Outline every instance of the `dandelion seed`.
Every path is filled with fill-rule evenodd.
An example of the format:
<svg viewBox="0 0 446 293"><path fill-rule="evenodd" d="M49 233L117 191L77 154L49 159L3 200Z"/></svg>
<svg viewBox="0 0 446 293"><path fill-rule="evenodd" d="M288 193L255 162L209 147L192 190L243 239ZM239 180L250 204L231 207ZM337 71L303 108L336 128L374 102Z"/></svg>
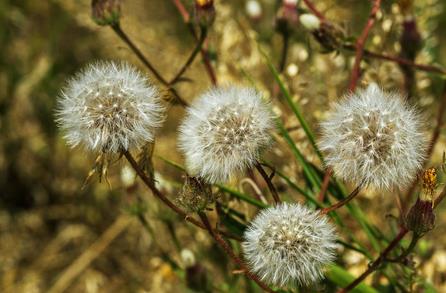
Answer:
<svg viewBox="0 0 446 293"><path fill-rule="evenodd" d="M104 62L99 62L87 66L86 68L69 81L58 100L57 121L64 133L69 145L73 146L82 145L92 150L113 153L139 146L154 139L155 129L162 124L163 109L159 93L137 69L126 63Z"/></svg>
<svg viewBox="0 0 446 293"><path fill-rule="evenodd" d="M209 183L223 182L229 180L235 173L253 165L259 157L261 151L269 145L271 140L270 132L273 128L273 121L272 114L258 92L252 89L230 86L210 90L197 99L188 110L186 117L180 128L179 146L185 155L187 169L191 175L201 177Z"/></svg>
<svg viewBox="0 0 446 293"><path fill-rule="evenodd" d="M290 204L284 203L273 207L262 210L250 224L244 236L243 249L244 255L251 270L265 281L273 285L282 286L291 283L302 285L311 285L322 278L324 266L333 261L335 257L336 237L334 226L328 222L328 218L316 211L311 210L300 204Z"/></svg>
<svg viewBox="0 0 446 293"><path fill-rule="evenodd" d="M370 84L368 88L348 97L336 105L330 118L321 125L322 131L322 137L319 143L320 149L326 153L326 164L332 167L338 177L358 184L362 183L380 189L388 189L394 187L402 188L410 183L422 165L424 159L427 142L422 130L422 123L420 117L416 111L407 105L400 96L394 93L383 92L376 84ZM348 116L351 120L345 121Z"/></svg>

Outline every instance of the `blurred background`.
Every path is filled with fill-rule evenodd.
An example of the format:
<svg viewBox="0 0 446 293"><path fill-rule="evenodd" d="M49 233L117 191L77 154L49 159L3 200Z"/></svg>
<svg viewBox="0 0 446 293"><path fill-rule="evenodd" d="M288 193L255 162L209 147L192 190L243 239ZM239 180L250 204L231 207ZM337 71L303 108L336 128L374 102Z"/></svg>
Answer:
<svg viewBox="0 0 446 293"><path fill-rule="evenodd" d="M123 160L116 161L109 167L108 184L95 178L81 188L97 157L82 150L67 147L54 121L56 99L67 78L90 62L100 59L124 59L145 70L142 64L109 27L96 25L92 18L89 0L0 0L0 292L193 292L256 292L255 286L231 271L234 267L206 234L187 224L156 201L137 179ZM336 101L347 89L354 53L344 50L332 50L320 44L296 20L294 15L283 15L282 1L268 0L215 0L216 16L206 44L219 84L234 82L256 86L274 102L275 111L281 114L297 145L306 152L309 161L319 164L298 122L290 113L259 50L259 45L281 71L294 100L300 104L313 129L317 131L317 121L324 118L331 102ZM123 29L166 78L173 77L194 48L195 41L171 0L135 0L122 2L121 25ZM404 20L409 16L415 17L422 44L415 61L425 64L446 65L446 4L443 0L384 1L366 47L370 50L396 56L401 54L401 38ZM394 63L369 58L362 65L365 71L362 86L374 80L386 89L412 93L409 101L420 106L428 124L429 136L435 124L443 83L442 75L417 71L409 83L404 69ZM408 283L426 279L439 292L446 292L446 220L444 204L437 214L437 226L419 244L416 257L417 269L410 273L403 273ZM174 198L183 181L182 174L159 158L165 158L183 165L183 159L176 150L176 129L185 109L174 104L163 129L159 131L154 160L156 175L162 189ZM359 36L370 11L369 1L341 0L313 0L326 17L339 25L338 31L347 36ZM367 192L357 200L373 224L388 232L397 227L396 195ZM185 74L191 81L179 83L175 88L187 102L212 85L201 60L199 56ZM299 164L290 161L285 143L279 143L267 156L268 160L299 183L302 179ZM344 251L339 258L353 275L359 275L367 266L367 260L353 251ZM440 165L446 141L443 127L429 165ZM142 208L148 223L145 228L136 220L135 211ZM287 59L282 63L284 26L288 37ZM343 218L353 230L357 225L342 211ZM234 188L247 192L253 190L235 182ZM285 192L288 186L276 178L275 183ZM186 7L192 9L191 1L183 0ZM298 3L299 9L307 9L303 3ZM139 197L145 198L145 205L138 201ZM242 209L248 209L241 204L233 203ZM295 200L304 201L298 194ZM358 231L359 238L365 237Z"/></svg>

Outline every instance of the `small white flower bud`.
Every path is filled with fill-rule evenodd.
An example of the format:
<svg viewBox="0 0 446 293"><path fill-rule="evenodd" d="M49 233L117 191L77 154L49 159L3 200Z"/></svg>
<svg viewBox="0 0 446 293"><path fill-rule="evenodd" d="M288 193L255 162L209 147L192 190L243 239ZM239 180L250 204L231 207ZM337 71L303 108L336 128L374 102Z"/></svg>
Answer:
<svg viewBox="0 0 446 293"><path fill-rule="evenodd" d="M307 13L309 14L304 14L300 15L299 19L302 25L307 29L311 31L314 31L320 28L320 22L319 18L312 14Z"/></svg>
<svg viewBox="0 0 446 293"><path fill-rule="evenodd" d="M248 0L245 7L247 15L252 18L256 19L261 17L262 13L262 8L260 3L256 0Z"/></svg>

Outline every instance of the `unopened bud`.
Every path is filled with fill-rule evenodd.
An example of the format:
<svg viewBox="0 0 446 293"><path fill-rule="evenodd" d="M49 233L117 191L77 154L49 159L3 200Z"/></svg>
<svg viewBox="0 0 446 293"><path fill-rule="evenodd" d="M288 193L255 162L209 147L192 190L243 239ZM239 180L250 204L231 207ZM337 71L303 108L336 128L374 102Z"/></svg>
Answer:
<svg viewBox="0 0 446 293"><path fill-rule="evenodd" d="M212 0L195 0L195 14L196 20L199 25L204 27L208 27L212 25L215 19L215 12L214 1Z"/></svg>
<svg viewBox="0 0 446 293"><path fill-rule="evenodd" d="M301 14L299 18L301 24L307 29L311 31L314 31L320 29L321 23L321 22L319 19L319 18L312 14Z"/></svg>
<svg viewBox="0 0 446 293"><path fill-rule="evenodd" d="M316 39L322 46L327 52L339 49L345 40L345 35L346 35L344 31L341 27L328 21L324 21L319 23L319 28L312 31L313 35ZM315 23L313 27L317 27ZM309 24L306 25L309 26Z"/></svg>
<svg viewBox="0 0 446 293"><path fill-rule="evenodd" d="M95 22L99 25L115 25L119 23L120 14L121 10L121 0L92 0L92 17Z"/></svg>
<svg viewBox="0 0 446 293"><path fill-rule="evenodd" d="M417 28L416 21L414 17L407 17L404 21L402 25L403 27L403 31L400 39L401 51L401 56L405 58L410 60L414 60L417 54L422 46L422 41L421 36Z"/></svg>
<svg viewBox="0 0 446 293"><path fill-rule="evenodd" d="M248 0L246 3L245 7L247 15L251 18L256 20L261 18L261 17L263 13L261 4L256 0Z"/></svg>
<svg viewBox="0 0 446 293"><path fill-rule="evenodd" d="M282 6L278 9L276 19L276 28L279 32L284 33L288 33L291 27L292 28L298 21L297 6L297 2L288 0L283 0Z"/></svg>
<svg viewBox="0 0 446 293"><path fill-rule="evenodd" d="M182 206L186 211L186 212L191 213L203 211L214 199L210 185L207 184L197 178L188 176L179 195L177 199L178 204Z"/></svg>
<svg viewBox="0 0 446 293"><path fill-rule="evenodd" d="M416 202L412 207L407 215L406 220L406 225L407 229L419 235L421 235L433 229L435 222L435 215L433 209L433 205L432 200L418 198Z"/></svg>

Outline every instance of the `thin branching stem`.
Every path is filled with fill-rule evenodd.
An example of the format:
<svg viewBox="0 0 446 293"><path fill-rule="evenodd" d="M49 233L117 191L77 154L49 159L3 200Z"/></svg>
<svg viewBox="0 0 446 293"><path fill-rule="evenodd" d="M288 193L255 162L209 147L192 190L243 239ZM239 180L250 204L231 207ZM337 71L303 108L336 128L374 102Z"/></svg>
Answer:
<svg viewBox="0 0 446 293"><path fill-rule="evenodd" d="M171 86L178 82L184 73L189 67L195 59L195 58L200 51L206 39L207 35L207 28L202 26L200 36L194 49L188 59L175 76L169 83L170 87Z"/></svg>
<svg viewBox="0 0 446 293"><path fill-rule="evenodd" d="M270 176L267 174L260 163L256 163L255 167L261 175L266 183L271 194L276 204L280 203L281 202L280 197L274 185L271 180Z"/></svg>
<svg viewBox="0 0 446 293"><path fill-rule="evenodd" d="M168 85L168 83L166 79L164 79L158 71L144 55L122 29L119 23L116 24L112 26L111 26L113 30L130 48L140 60L153 74L158 81L164 85Z"/></svg>
<svg viewBox="0 0 446 293"><path fill-rule="evenodd" d="M403 58L396 56L388 55L375 52L364 49L364 58L373 58L392 62L397 63L401 65L406 65L418 70L423 71L441 74L446 74L446 69L438 66L433 65L429 65L416 63L408 59ZM342 47L342 48L349 51L355 52L355 45L345 44Z"/></svg>
<svg viewBox="0 0 446 293"><path fill-rule="evenodd" d="M230 246L221 236L217 231L213 229L206 214L203 212L199 212L199 216L203 224L206 228L209 233L222 248L241 269L246 276L255 282L266 292L271 292L269 293L275 292L264 283L260 279L257 275L251 273L245 264L234 252Z"/></svg>
<svg viewBox="0 0 446 293"><path fill-rule="evenodd" d="M367 277L380 267L379 266L387 260L389 254L393 249L397 247L399 243L409 231L406 227L401 227L399 233L395 237L388 245L380 254L378 258L370 264L367 270L358 277L346 287L338 291L337 293L345 293L350 291L358 285ZM435 199L433 209L437 208L438 206L446 196L446 186L442 191L440 195Z"/></svg>
<svg viewBox="0 0 446 293"><path fill-rule="evenodd" d="M184 22L187 26L192 36L198 41L199 38L195 31L193 26L191 22L191 18L190 15L187 10L184 6L181 0L172 0L173 3L181 15ZM209 58L207 50L202 46L201 45L200 51L207 73L213 85L217 85L217 78Z"/></svg>
<svg viewBox="0 0 446 293"><path fill-rule="evenodd" d="M303 0L306 5L311 12L322 21L326 20L325 19L324 15L319 11L318 11L313 3L309 0Z"/></svg>
<svg viewBox="0 0 446 293"><path fill-rule="evenodd" d="M330 179L333 174L333 169L330 167L328 167L325 173L321 187L321 189L318 196L318 200L322 203L324 202L325 196L326 193L330 182Z"/></svg>
<svg viewBox="0 0 446 293"><path fill-rule="evenodd" d="M348 196L334 204L333 205L322 209L321 212L323 214L328 214L328 213L337 209L347 204L348 203L358 195L361 190L363 186L362 182L361 184L358 185Z"/></svg>
<svg viewBox="0 0 446 293"><path fill-rule="evenodd" d="M124 151L123 154L137 174L149 189L152 191L153 195L160 199L163 203L180 216L187 221L202 229L207 229L201 222L190 216L188 214L178 207L171 201L156 187L154 183L144 172L140 167L129 151ZM219 231L227 237L240 241L240 238L230 234L223 231Z"/></svg>
<svg viewBox="0 0 446 293"><path fill-rule="evenodd" d="M446 81L444 84L443 92L438 110L437 118L437 122L435 127L432 133L430 144L427 153L425 161L425 165L429 161L440 135L443 124L444 117L446 110ZM413 181L413 182L409 189L405 195L405 199L404 204L402 208L403 212L406 208L406 204L411 202L411 197L416 187L418 182L418 178Z"/></svg>
<svg viewBox="0 0 446 293"><path fill-rule="evenodd" d="M379 256L376 260L371 263L366 271L357 278L346 287L338 291L337 293L345 293L350 291L356 287L358 285L369 275L377 269L387 257L387 256L399 243L404 237L407 233L409 231L405 228L401 228L399 232L386 248Z"/></svg>
<svg viewBox="0 0 446 293"><path fill-rule="evenodd" d="M361 34L356 43L356 50L355 59L351 75L349 89L352 93L356 89L357 83L359 79L360 73L360 65L362 58L364 54L364 47L368 37L369 33L373 26L375 22L377 13L380 8L381 0L374 0L372 8L367 22Z"/></svg>
<svg viewBox="0 0 446 293"><path fill-rule="evenodd" d="M118 37L125 42L142 63L150 70L158 81L165 86L169 87L169 89L169 90L178 102L180 104L183 106L187 106L188 104L184 99L180 97L176 90L174 88L170 88L167 81L158 71L144 55L133 42L129 37L122 29L119 23L116 24L111 26L111 27Z"/></svg>

